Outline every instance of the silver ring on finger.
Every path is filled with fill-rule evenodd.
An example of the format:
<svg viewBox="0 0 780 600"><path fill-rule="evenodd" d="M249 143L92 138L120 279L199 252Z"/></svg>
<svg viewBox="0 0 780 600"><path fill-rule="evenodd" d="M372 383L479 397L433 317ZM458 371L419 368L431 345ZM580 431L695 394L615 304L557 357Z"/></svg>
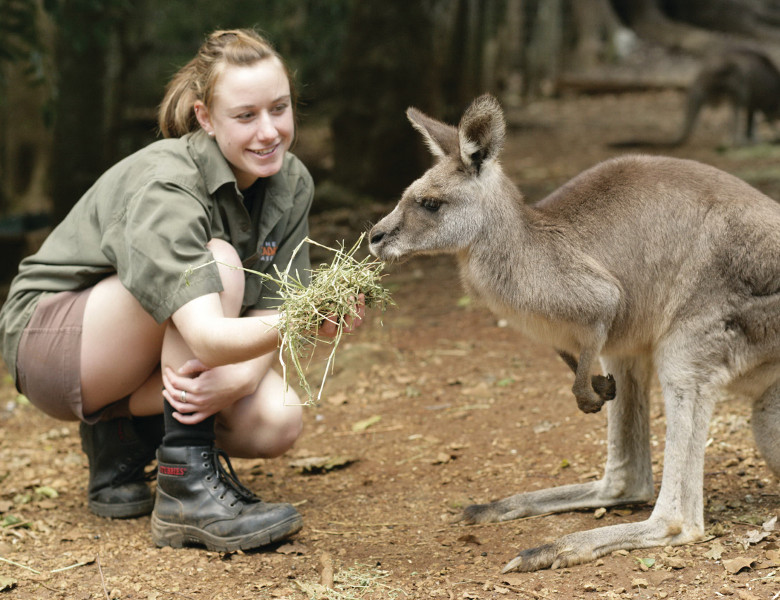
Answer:
<svg viewBox="0 0 780 600"><path fill-rule="evenodd" d="M183 403L187 402L186 401L186 393L188 393L184 390L181 391L180 400Z"/></svg>

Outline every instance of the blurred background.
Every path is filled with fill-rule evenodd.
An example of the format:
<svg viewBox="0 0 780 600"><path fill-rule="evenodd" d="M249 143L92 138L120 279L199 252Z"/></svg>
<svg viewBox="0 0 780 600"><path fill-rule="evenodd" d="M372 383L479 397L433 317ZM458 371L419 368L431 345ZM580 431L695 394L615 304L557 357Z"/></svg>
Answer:
<svg viewBox="0 0 780 600"><path fill-rule="evenodd" d="M486 91L496 94L507 109L521 110L564 97L686 89L704 60L728 44L740 43L759 48L775 61L780 57L780 0L369 0L164 0L0 0L0 278L12 276L21 257L32 250L108 166L159 137L154 116L167 81L195 52L208 32L218 28L255 27L272 41L295 72L300 95L298 141L294 149L312 171L318 188L317 211L392 201L422 170L430 159L403 115L409 104L454 123L472 98Z"/></svg>

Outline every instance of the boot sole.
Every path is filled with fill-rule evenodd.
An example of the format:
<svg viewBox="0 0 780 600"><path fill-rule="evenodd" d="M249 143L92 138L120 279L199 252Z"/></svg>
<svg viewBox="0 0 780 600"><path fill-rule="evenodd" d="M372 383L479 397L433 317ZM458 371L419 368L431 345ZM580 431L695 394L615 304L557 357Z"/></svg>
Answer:
<svg viewBox="0 0 780 600"><path fill-rule="evenodd" d="M303 521L301 515L292 515L287 519L265 529L240 536L226 537L215 536L197 527L181 524L173 524L162 521L153 513L151 519L151 532L154 543L159 547L169 546L175 548L180 548L191 545L203 545L208 551L229 552L239 550L248 550L261 547L285 539L302 529Z"/></svg>
<svg viewBox="0 0 780 600"><path fill-rule="evenodd" d="M150 514L154 507L154 497L148 498L150 499L119 504L113 503L103 503L91 500L88 501L88 508L95 514L101 517L108 518L134 518L144 516Z"/></svg>

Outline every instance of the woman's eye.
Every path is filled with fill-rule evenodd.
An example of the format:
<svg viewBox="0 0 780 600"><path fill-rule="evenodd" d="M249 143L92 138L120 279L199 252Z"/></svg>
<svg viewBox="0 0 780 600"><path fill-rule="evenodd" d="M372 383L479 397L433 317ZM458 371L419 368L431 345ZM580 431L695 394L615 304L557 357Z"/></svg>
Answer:
<svg viewBox="0 0 780 600"><path fill-rule="evenodd" d="M288 108L288 104L284 103L285 104L280 104L274 107L273 111L277 113L282 113Z"/></svg>
<svg viewBox="0 0 780 600"><path fill-rule="evenodd" d="M425 198L420 201L421 207L430 212L434 212L438 211L441 206L442 202L436 199L430 198Z"/></svg>

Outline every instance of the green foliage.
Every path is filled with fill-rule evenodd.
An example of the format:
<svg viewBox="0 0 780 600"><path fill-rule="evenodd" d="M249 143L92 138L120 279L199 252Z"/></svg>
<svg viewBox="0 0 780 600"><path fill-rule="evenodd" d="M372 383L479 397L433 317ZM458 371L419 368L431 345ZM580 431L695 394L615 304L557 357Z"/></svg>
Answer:
<svg viewBox="0 0 780 600"><path fill-rule="evenodd" d="M0 85L4 84L2 67L4 63L26 63L31 74L35 72L35 66L40 64L40 58L41 54L37 24L37 9L35 0L0 0Z"/></svg>

